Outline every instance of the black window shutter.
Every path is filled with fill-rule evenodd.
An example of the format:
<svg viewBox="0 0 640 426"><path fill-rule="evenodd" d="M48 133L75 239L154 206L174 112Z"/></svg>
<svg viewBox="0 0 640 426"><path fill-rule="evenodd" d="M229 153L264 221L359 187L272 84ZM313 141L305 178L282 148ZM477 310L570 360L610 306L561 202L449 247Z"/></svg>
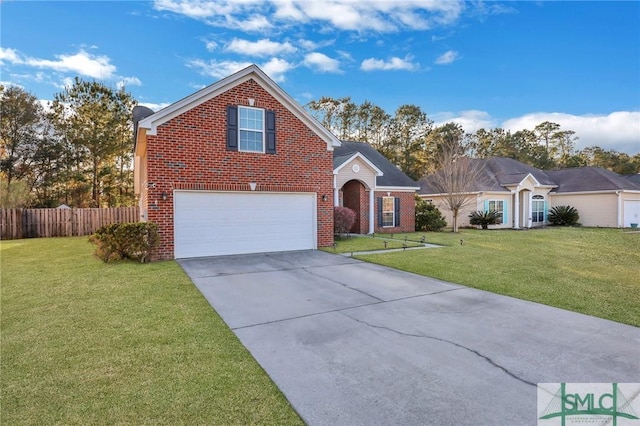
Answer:
<svg viewBox="0 0 640 426"><path fill-rule="evenodd" d="M400 198L396 197L395 199L394 197L394 222L395 220L394 226L400 226Z"/></svg>
<svg viewBox="0 0 640 426"><path fill-rule="evenodd" d="M381 227L383 226L383 200L380 196L378 199L377 197L377 204L378 222L378 226Z"/></svg>
<svg viewBox="0 0 640 426"><path fill-rule="evenodd" d="M238 115L237 106L229 105L227 107L227 139L226 146L227 150L234 151L238 151Z"/></svg>
<svg viewBox="0 0 640 426"><path fill-rule="evenodd" d="M276 128L275 111L267 110L266 113L266 124L265 128L266 132L266 153L272 154L276 154Z"/></svg>

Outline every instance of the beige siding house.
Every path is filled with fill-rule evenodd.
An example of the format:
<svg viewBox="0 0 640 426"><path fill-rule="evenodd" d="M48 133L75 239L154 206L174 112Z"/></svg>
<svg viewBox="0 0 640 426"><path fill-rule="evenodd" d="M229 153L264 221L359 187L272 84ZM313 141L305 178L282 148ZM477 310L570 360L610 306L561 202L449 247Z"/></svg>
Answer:
<svg viewBox="0 0 640 426"><path fill-rule="evenodd" d="M469 214L475 211L495 210L502 214L499 223L489 228L511 228L518 229L545 226L549 209L556 206L569 205L576 208L580 215L580 222L583 226L604 227L629 227L640 222L640 180L635 176L625 176L600 168L588 167L548 171L543 171L509 158L495 157L490 159L474 160L483 172L476 183L469 188L468 197L468 205L460 213L458 219L459 226L469 226ZM419 196L436 204L444 215L448 223L452 223L452 216L446 207L445 199L446 195L437 189L432 176L427 176L419 181L420 187Z"/></svg>

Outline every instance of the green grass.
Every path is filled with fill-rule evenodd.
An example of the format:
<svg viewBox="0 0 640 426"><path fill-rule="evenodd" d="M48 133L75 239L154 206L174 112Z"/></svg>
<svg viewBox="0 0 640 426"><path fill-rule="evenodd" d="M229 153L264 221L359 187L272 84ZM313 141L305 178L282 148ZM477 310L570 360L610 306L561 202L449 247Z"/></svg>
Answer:
<svg viewBox="0 0 640 426"><path fill-rule="evenodd" d="M300 419L274 384L202 296L174 261L143 264L128 262L105 264L92 256L93 248L85 238L51 238L1 242L1 400L0 423L8 425L87 424L302 424Z"/></svg>
<svg viewBox="0 0 640 426"><path fill-rule="evenodd" d="M403 248L405 244L404 240L399 240L397 237L392 240L390 236L386 236L383 234L377 234L375 238L362 236L362 237L353 236L340 239L336 239L336 248L330 247L321 248L321 250L331 253L348 253L364 251L371 251L398 248ZM406 242L406 247L416 247L421 245L421 244L409 241ZM385 240L387 244L385 248Z"/></svg>
<svg viewBox="0 0 640 426"><path fill-rule="evenodd" d="M587 314L640 327L640 233L625 233L617 229L571 228L548 228L528 231L496 230L492 231L463 230L459 233L424 233L406 234L410 239L417 240L424 234L427 242L447 246L442 248L357 256L364 260L484 290ZM395 238L404 238L405 234L397 234Z"/></svg>

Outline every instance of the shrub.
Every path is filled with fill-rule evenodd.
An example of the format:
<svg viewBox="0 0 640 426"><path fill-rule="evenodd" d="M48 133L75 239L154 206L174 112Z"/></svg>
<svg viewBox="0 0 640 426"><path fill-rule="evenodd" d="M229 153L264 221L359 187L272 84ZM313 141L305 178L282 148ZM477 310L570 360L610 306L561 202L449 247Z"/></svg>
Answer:
<svg viewBox="0 0 640 426"><path fill-rule="evenodd" d="M557 226L573 226L578 225L579 215L578 211L574 207L568 206L558 206L551 208L547 216L547 220L550 225Z"/></svg>
<svg viewBox="0 0 640 426"><path fill-rule="evenodd" d="M354 224L356 219L356 215L355 211L346 207L336 206L334 209L334 233L338 235L344 234L349 232Z"/></svg>
<svg viewBox="0 0 640 426"><path fill-rule="evenodd" d="M439 231L446 227L447 223L444 217L438 208L434 204L423 199L416 195L415 220L415 231Z"/></svg>
<svg viewBox="0 0 640 426"><path fill-rule="evenodd" d="M129 259L134 259L143 262L147 260L152 249L158 244L159 238L156 224L151 222L140 222L136 223L121 223L106 225L98 229L94 234L89 237L89 241L96 245L95 255L106 263L112 260Z"/></svg>
<svg viewBox="0 0 640 426"><path fill-rule="evenodd" d="M499 213L495 210L489 210L487 211L478 211L474 212L469 215L471 225L480 225L484 229L488 229L488 225L494 224L498 223L499 217L500 219Z"/></svg>

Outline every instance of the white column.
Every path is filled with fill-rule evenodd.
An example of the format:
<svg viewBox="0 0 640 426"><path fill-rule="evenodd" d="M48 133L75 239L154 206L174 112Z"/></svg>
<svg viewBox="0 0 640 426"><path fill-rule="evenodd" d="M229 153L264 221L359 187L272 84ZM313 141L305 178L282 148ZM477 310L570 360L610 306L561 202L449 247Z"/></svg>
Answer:
<svg viewBox="0 0 640 426"><path fill-rule="evenodd" d="M514 229L519 229L520 225L519 224L520 209L519 196L519 186L517 186L515 190L514 214Z"/></svg>
<svg viewBox="0 0 640 426"><path fill-rule="evenodd" d="M337 187L337 177L338 176L334 175L334 206L339 206L339 190Z"/></svg>
<svg viewBox="0 0 640 426"><path fill-rule="evenodd" d="M617 226L620 228L624 227L623 206L622 194L621 191L616 191L617 199Z"/></svg>
<svg viewBox="0 0 640 426"><path fill-rule="evenodd" d="M374 219L375 205L374 200L375 202L374 194L375 190L371 189L369 191L369 234L373 234L374 232Z"/></svg>
<svg viewBox="0 0 640 426"><path fill-rule="evenodd" d="M528 211L526 216L528 221L528 228L531 228L532 226L532 209L533 195L533 191L529 191L529 196Z"/></svg>

